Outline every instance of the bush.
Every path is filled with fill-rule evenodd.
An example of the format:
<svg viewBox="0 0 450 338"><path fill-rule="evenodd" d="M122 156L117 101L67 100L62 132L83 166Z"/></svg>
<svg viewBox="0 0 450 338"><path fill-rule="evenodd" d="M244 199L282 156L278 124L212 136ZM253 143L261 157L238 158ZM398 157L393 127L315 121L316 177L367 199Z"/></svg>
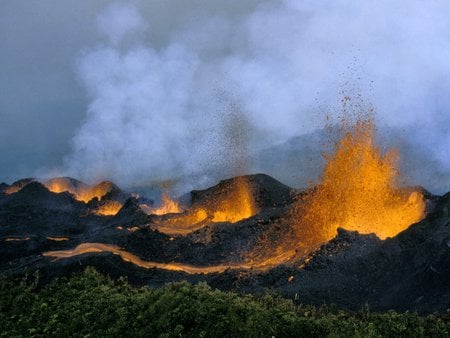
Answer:
<svg viewBox="0 0 450 338"><path fill-rule="evenodd" d="M203 282L195 286L185 282L168 284L164 287L156 289L131 287L124 279L115 281L98 273L91 267L84 272L71 277L58 280L40 290L25 280L17 282L6 279L0 280L0 324L2 337L49 337L53 336L98 337L106 336L161 337L290 337L294 336L317 337L447 337L450 329L449 315L432 315L425 317L412 313L400 314L392 311L385 313L372 313L365 309L358 313L352 313L332 308L294 305L291 301L269 295L259 297L213 290Z"/></svg>

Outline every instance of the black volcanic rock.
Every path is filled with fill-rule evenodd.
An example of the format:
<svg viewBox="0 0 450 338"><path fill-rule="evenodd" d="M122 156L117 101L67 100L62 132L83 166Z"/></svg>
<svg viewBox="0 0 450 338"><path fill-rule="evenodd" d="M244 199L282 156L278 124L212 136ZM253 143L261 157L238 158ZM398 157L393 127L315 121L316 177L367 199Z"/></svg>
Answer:
<svg viewBox="0 0 450 338"><path fill-rule="evenodd" d="M128 193L123 192L118 186L113 183L109 181L104 181L100 183L93 187L94 191L107 191L107 192L101 199L101 201L117 201L121 203L125 203L127 199L131 197L132 196Z"/></svg>
<svg viewBox="0 0 450 338"><path fill-rule="evenodd" d="M70 188L70 189L74 190L85 189L89 187L86 183L70 177L55 177L43 182L43 184L48 185L56 184L60 184Z"/></svg>
<svg viewBox="0 0 450 338"><path fill-rule="evenodd" d="M4 191L5 189L9 187L9 185L3 182L1 183L0 184L0 193Z"/></svg>
<svg viewBox="0 0 450 338"><path fill-rule="evenodd" d="M39 206L46 209L62 209L66 210L79 209L83 209L83 203L76 201L70 193L52 193L42 184L36 181L32 181L26 185L19 191L15 194L11 194L10 198L3 201L2 206L6 208L19 205L30 206Z"/></svg>
<svg viewBox="0 0 450 338"><path fill-rule="evenodd" d="M4 196L0 201L0 227L5 227L5 231L12 232L25 236L36 235L40 236L42 230L54 228L59 229L63 227L69 232L73 232L73 228L82 231L82 228L78 226L80 218L87 210L86 206L81 202L76 201L70 193L53 193L40 183L36 181L32 181L16 193Z"/></svg>
<svg viewBox="0 0 450 338"><path fill-rule="evenodd" d="M339 261L343 256L352 257L360 257L380 247L382 242L375 234L362 235L355 231L350 231L340 228L338 228L336 237L324 244L316 251L310 254L305 260L305 269L310 270L316 270L320 268L329 266L331 261Z"/></svg>
<svg viewBox="0 0 450 338"><path fill-rule="evenodd" d="M254 175L240 176L248 183L254 197L259 207L263 208L283 206L292 202L292 197L295 191L289 187L269 176L264 174L256 174ZM236 186L238 177L223 180L213 187L203 190L195 190L191 192L191 200L193 206L200 205L204 205L221 198L219 197L228 194Z"/></svg>
<svg viewBox="0 0 450 338"><path fill-rule="evenodd" d="M40 254L52 250L72 250L80 243L93 242L116 245L144 260L166 263L182 263L200 266L219 264L240 264L252 253L254 259L276 251L284 241L292 240L293 236L289 220L285 218L289 211L293 190L268 176L259 174L245 177L257 200L260 211L257 215L235 223L211 223L185 236L177 235L172 236L159 232L156 225L165 216L148 216L142 211L136 198L128 198L116 216L103 217L91 214L86 204L77 201L68 193L54 194L37 182L29 182L21 191L0 197L0 274L18 275L39 269L43 280L47 282L58 276L63 276L91 265L105 273L117 277L126 275L131 282L145 285L158 286L166 282L186 279L192 282L204 281L219 289L252 292L271 290L299 302L319 305L333 303L352 310L359 310L367 303L372 311L392 309L424 312L445 311L450 305L450 193L441 197L426 195L427 201L433 205L425 219L392 238L382 241L374 235L363 235L340 228L335 238L306 254L299 249L294 258L267 271L252 269L227 270L222 273L188 275L182 272L141 268L110 253L89 253L55 261ZM228 192L235 179L229 179L207 190L191 192L193 204L199 206ZM47 237L56 235L70 239L56 243ZM111 183L112 193L119 193Z"/></svg>
<svg viewBox="0 0 450 338"><path fill-rule="evenodd" d="M30 183L35 181L35 179L33 178L23 178L25 179L21 179L14 182L4 191L6 191L10 190L10 192L15 192L19 191L24 187Z"/></svg>
<svg viewBox="0 0 450 338"><path fill-rule="evenodd" d="M423 311L428 311L433 308L442 311L450 307L450 192L438 200L433 212L422 221L413 225L393 238L386 240L383 244L382 248L388 258L389 266L395 266L389 277L381 276L386 292L381 295L380 302L385 308L392 306L406 310L412 308Z"/></svg>
<svg viewBox="0 0 450 338"><path fill-rule="evenodd" d="M124 204L131 196L131 194L123 192L122 190L113 183L109 181L104 181L94 186L89 188L95 195L99 196L104 194L100 199L97 197L92 198L87 204L90 210L95 213L95 211L105 205L112 201L120 204Z"/></svg>
<svg viewBox="0 0 450 338"><path fill-rule="evenodd" d="M114 216L113 221L114 224L120 224L124 226L130 226L143 224L149 221L149 217L141 208L138 201L135 197L129 197L126 201L118 213Z"/></svg>
<svg viewBox="0 0 450 338"><path fill-rule="evenodd" d="M129 194L124 193L119 187L110 181L104 181L92 186L85 183L76 179L69 177L56 177L43 182L43 184L50 187L53 185L58 186L59 189L74 193L74 194L87 195L91 194L101 196L100 200L112 200L124 203L127 198L130 197ZM98 203L98 198L94 197L91 201L96 200Z"/></svg>
<svg viewBox="0 0 450 338"><path fill-rule="evenodd" d="M450 197L450 193L439 199L433 211L422 221L411 226L393 238L382 241L372 235L360 235L355 232L340 230L336 238L325 244L317 251L306 257L301 265L303 270L292 270L291 274L295 276L292 283L285 282L278 290L285 294L298 297L301 302L314 304L333 303L355 310L362 308L366 302L372 309L381 310L395 309L402 311L406 310L423 312L444 311L450 307ZM259 286L270 277L262 274L254 283Z"/></svg>

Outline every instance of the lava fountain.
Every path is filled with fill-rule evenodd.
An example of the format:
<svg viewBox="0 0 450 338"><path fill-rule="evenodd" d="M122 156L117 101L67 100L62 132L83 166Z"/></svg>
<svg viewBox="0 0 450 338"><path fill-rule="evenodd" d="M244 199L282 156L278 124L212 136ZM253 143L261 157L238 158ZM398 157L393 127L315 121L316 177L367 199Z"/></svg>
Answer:
<svg viewBox="0 0 450 338"><path fill-rule="evenodd" d="M374 233L382 239L393 236L405 229L411 224L421 220L425 213L425 201L421 192L398 186L397 154L395 150L382 154L374 144L374 124L372 119L360 119L350 129L342 128L343 134L332 153L326 157L327 162L319 183L294 202L289 218L292 232L286 232L290 236L281 236L263 241L246 254L242 262L199 267L180 263L163 263L147 261L113 244L99 243L82 243L73 249L47 252L42 255L57 259L66 258L88 253L107 252L120 256L123 260L144 268L155 268L185 272L190 274L205 273L219 273L231 269L255 269L265 270L286 262L300 255L304 255L319 244L334 238L338 227L357 231L363 234ZM212 222L236 222L254 215L258 212L250 183L244 175L228 183L219 183L213 191L206 192L195 202L191 208L183 212L177 202L170 199L166 193L163 197L161 207L153 209L152 213L164 214L171 213L157 221L156 228L163 232L184 235Z"/></svg>
<svg viewBox="0 0 450 338"><path fill-rule="evenodd" d="M338 227L357 231L363 234L374 233L381 239L394 236L405 229L410 225L423 219L425 214L425 201L421 192L398 187L398 178L397 161L398 155L394 149L383 155L374 144L374 121L370 118L360 119L349 130L342 126L343 135L331 155L326 156L326 165L318 185L310 193L298 200L293 209L293 222L298 234L302 241L310 244L324 242L334 237Z"/></svg>
<svg viewBox="0 0 450 338"><path fill-rule="evenodd" d="M215 194L208 194L203 198L201 202L196 202L184 212L177 201L171 199L167 194L163 194L161 207L153 208L141 204L141 208L148 214L153 214L162 216L169 214L165 217L154 221L158 231L168 234L187 234L212 223L225 222L234 223L253 216L259 211L248 180L245 176L240 176L224 185L223 181L216 186Z"/></svg>
<svg viewBox="0 0 450 338"><path fill-rule="evenodd" d="M217 201L214 208L209 212L213 214L212 222L227 222L234 223L252 216L256 214L258 210L257 209L248 180L245 177L241 176L236 178L234 186L225 196Z"/></svg>
<svg viewBox="0 0 450 338"><path fill-rule="evenodd" d="M145 204L141 204L141 208L144 212L148 214L161 215L173 213L180 213L183 211L179 203L175 200L171 198L167 192L163 192L161 200L161 204L160 206L155 208L149 206Z"/></svg>

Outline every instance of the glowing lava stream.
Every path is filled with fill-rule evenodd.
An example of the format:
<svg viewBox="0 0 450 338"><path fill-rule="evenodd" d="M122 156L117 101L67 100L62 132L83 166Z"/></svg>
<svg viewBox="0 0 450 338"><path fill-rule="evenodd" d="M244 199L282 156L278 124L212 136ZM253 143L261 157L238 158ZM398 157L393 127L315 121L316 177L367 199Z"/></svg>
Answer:
<svg viewBox="0 0 450 338"><path fill-rule="evenodd" d="M46 237L48 240L53 241L58 241L56 242L62 241L66 241L70 239L71 238L65 237L59 237L50 236Z"/></svg>
<svg viewBox="0 0 450 338"><path fill-rule="evenodd" d="M148 269L155 268L167 270L184 272L190 274L197 274L220 273L230 269L236 270L241 269L247 270L251 269L260 270L265 270L269 268L280 264L287 261L294 255L295 251L288 251L276 257L272 257L264 261L253 264L222 264L205 267L198 267L186 264L178 263L164 263L145 261L133 254L122 249L117 245L98 243L82 243L72 250L68 250L50 251L42 254L44 256L59 259L68 258L88 253L95 253L108 252L120 256L122 260L132 263L140 267Z"/></svg>
<svg viewBox="0 0 450 338"><path fill-rule="evenodd" d="M26 241L30 240L30 237L12 237L8 238L5 238L4 240L5 242L20 241Z"/></svg>

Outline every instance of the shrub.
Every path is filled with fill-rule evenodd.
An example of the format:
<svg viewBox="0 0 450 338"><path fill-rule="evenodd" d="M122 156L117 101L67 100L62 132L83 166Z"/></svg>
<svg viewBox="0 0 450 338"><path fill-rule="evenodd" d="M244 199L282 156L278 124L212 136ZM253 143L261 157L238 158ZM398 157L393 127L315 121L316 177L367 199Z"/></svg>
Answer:
<svg viewBox="0 0 450 338"><path fill-rule="evenodd" d="M259 296L245 295L214 290L204 283L193 285L186 282L172 283L157 289L132 287L124 279L114 280L100 274L91 267L73 277L59 279L39 290L27 280L15 281L8 279L0 279L0 324L2 337L50 337L54 336L99 337L105 336L160 337L290 337L294 336L317 337L447 337L450 329L449 315L432 315L425 317L412 313L401 314L391 311L384 313L372 313L365 309L358 313L351 313L333 308L294 305L292 301L270 295Z"/></svg>

